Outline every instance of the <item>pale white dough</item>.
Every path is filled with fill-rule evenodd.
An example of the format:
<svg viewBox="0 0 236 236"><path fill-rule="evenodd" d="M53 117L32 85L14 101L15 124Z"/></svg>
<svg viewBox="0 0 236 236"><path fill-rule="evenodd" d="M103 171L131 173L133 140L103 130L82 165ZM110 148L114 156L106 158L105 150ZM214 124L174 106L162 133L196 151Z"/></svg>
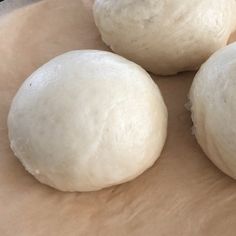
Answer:
<svg viewBox="0 0 236 236"><path fill-rule="evenodd" d="M224 172L235 179L236 179L236 43L235 43L220 50L211 56L209 60L204 64L202 66L195 78L190 91L190 97L193 123L195 128L195 134L198 141L204 151L215 164L219 168Z"/></svg>
<svg viewBox="0 0 236 236"><path fill-rule="evenodd" d="M27 170L41 182L64 191L92 191L128 181L136 177L153 165L160 154L166 138L167 126L167 111L160 92L157 86L143 69L134 63L113 53L93 50L82 50L67 53L57 57L41 67L26 80L17 93L12 103L8 118L9 137L12 149Z"/></svg>
<svg viewBox="0 0 236 236"><path fill-rule="evenodd" d="M156 74L166 75L175 74L182 71L197 69L213 52L226 45L228 39L230 35L234 30L236 26L236 0L96 0L93 9L95 22L101 34L103 41L110 46L113 51L141 65L147 70Z"/></svg>

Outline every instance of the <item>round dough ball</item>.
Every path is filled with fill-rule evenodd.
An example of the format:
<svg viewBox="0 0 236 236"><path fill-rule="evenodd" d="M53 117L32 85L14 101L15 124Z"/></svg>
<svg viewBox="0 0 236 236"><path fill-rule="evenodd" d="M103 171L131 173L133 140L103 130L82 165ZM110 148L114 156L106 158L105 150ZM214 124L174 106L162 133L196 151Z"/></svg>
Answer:
<svg viewBox="0 0 236 236"><path fill-rule="evenodd" d="M87 191L98 190L113 185L128 181L136 177L153 165L160 154L166 138L167 126L167 111L160 92L158 88L149 75L139 66L113 53L93 50L82 50L80 51L73 51L57 57L41 67L27 79L17 93L12 103L8 118L9 137L12 149L27 170L41 182L64 191Z"/></svg>
<svg viewBox="0 0 236 236"><path fill-rule="evenodd" d="M192 115L195 131L196 138L206 154L213 161L217 167L230 176L236 179L236 79L236 45L235 43L220 50L211 56L209 60L201 67L195 78L190 91L190 96Z"/></svg>
<svg viewBox="0 0 236 236"><path fill-rule="evenodd" d="M236 0L136 0L96 0L93 9L95 22L101 34L103 41L115 52L137 63L142 66L147 70L156 74L166 75L175 74L182 71L196 70L213 52L226 45L228 39L236 25Z"/></svg>

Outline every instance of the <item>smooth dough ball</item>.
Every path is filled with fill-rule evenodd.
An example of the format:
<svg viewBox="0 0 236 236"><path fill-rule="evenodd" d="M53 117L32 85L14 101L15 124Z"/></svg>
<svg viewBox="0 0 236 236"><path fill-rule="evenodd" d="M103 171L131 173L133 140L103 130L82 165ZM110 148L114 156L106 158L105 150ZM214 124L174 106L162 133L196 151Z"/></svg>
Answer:
<svg viewBox="0 0 236 236"><path fill-rule="evenodd" d="M40 68L27 79L17 93L12 103L8 118L9 137L12 149L27 170L41 182L64 191L87 191L98 190L113 185L122 183L133 179L152 166L160 154L166 138L167 128L167 111L160 92L157 86L143 69L134 63L113 53L93 50L82 50L67 53L55 58Z"/></svg>
<svg viewBox="0 0 236 236"><path fill-rule="evenodd" d="M115 52L137 63L149 71L155 74L168 75L184 71L196 70L213 52L226 45L229 37L236 27L236 0L128 0L96 0L93 9L95 22L101 34L103 41Z"/></svg>
<svg viewBox="0 0 236 236"><path fill-rule="evenodd" d="M196 137L199 143L209 158L214 162L217 167L230 176L236 179L236 45L235 43L220 50L211 56L209 60L203 65L198 73L197 73L190 91L190 97L193 123L194 123Z"/></svg>

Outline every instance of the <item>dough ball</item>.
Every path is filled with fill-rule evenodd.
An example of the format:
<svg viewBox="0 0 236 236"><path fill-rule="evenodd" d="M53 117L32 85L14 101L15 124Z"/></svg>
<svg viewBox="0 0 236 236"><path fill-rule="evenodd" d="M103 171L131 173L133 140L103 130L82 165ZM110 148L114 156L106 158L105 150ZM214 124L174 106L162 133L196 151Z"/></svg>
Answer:
<svg viewBox="0 0 236 236"><path fill-rule="evenodd" d="M147 70L156 74L166 75L175 74L182 71L196 70L213 52L226 45L228 39L236 25L236 0L136 0L96 0L93 9L95 22L101 34L103 41L115 52L139 64Z"/></svg>
<svg viewBox="0 0 236 236"><path fill-rule="evenodd" d="M196 137L199 143L209 158L214 162L217 167L230 176L236 179L236 45L235 43L220 50L211 56L209 60L203 65L198 73L197 73L190 91L190 97L193 123L194 123Z"/></svg>
<svg viewBox="0 0 236 236"><path fill-rule="evenodd" d="M41 182L64 191L87 191L98 190L113 185L122 183L133 179L152 166L160 154L166 138L167 126L167 111L160 92L158 88L147 73L139 66L113 53L93 50L82 50L80 51L73 51L57 57L41 67L27 79L17 93L12 103L8 118L9 136L12 150L28 171Z"/></svg>

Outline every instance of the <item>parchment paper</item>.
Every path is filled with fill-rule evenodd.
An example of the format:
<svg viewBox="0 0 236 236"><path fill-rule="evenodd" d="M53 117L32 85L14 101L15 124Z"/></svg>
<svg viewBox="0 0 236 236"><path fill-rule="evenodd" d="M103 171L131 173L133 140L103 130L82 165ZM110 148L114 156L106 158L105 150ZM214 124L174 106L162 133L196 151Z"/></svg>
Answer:
<svg viewBox="0 0 236 236"><path fill-rule="evenodd" d="M16 11L0 22L0 236L79 236L83 235L120 236L126 235L137 236L196 236L236 236L236 182L219 171L207 158L202 152L191 132L191 122L190 115L185 109L186 98L194 73L184 73L174 77L153 77L159 86L162 92L169 111L169 119L168 138L161 157L152 168L136 179L128 183L96 192L86 193L63 193L41 184L26 172L10 150L7 134L6 120L11 100L21 84L35 69L55 56L72 49L106 49L100 38L92 17L91 10L92 0L46 0Z"/></svg>

